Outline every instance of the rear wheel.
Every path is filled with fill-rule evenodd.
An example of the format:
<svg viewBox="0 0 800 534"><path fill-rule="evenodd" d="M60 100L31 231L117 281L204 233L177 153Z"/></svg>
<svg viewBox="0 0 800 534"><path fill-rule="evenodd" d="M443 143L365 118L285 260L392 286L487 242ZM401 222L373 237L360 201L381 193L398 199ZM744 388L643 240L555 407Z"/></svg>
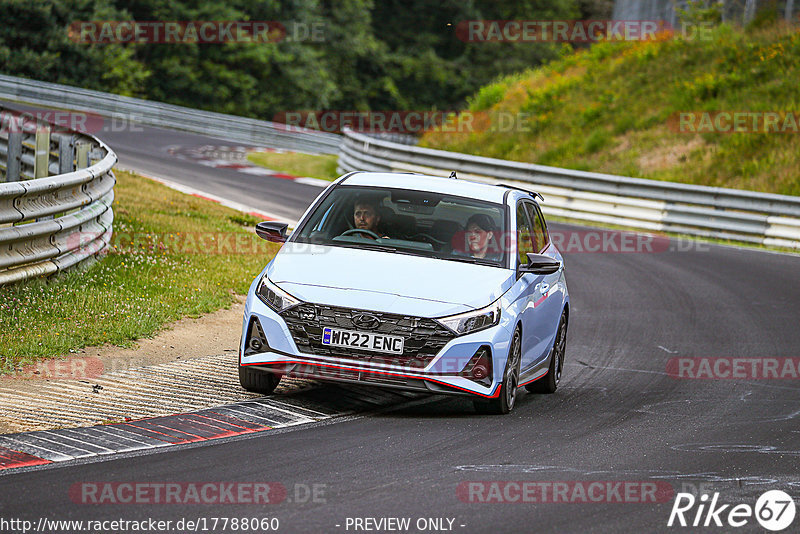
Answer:
<svg viewBox="0 0 800 534"><path fill-rule="evenodd" d="M540 379L525 386L526 390L532 393L539 393L550 394L555 392L561 379L565 354L567 329L568 322L566 309L562 314L552 350L552 355L548 372L545 376Z"/></svg>
<svg viewBox="0 0 800 534"><path fill-rule="evenodd" d="M478 413L485 414L507 414L513 409L519 384L520 363L521 355L521 334L518 328L512 339L511 345L499 396L488 401L478 400L473 401L475 409Z"/></svg>
<svg viewBox="0 0 800 534"><path fill-rule="evenodd" d="M242 387L249 391L265 395L269 395L273 393L280 381L281 375L251 368L247 366L239 365L239 380Z"/></svg>

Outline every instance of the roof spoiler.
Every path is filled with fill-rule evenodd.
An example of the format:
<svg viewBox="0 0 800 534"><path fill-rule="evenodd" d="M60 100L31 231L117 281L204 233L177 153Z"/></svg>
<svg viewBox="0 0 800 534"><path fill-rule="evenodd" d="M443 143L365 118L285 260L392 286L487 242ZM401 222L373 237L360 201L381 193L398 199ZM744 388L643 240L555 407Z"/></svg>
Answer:
<svg viewBox="0 0 800 534"><path fill-rule="evenodd" d="M537 197L543 201L544 201L544 197L540 193L526 189L521 187L508 184L504 183L501 183L496 185L508 188L513 189L524 192L533 196L533 197Z"/></svg>

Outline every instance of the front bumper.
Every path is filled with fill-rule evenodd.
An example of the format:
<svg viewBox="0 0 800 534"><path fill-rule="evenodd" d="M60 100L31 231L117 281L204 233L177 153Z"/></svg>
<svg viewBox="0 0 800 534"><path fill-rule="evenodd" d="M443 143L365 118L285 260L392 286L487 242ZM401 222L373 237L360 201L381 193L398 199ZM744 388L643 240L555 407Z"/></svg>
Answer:
<svg viewBox="0 0 800 534"><path fill-rule="evenodd" d="M239 354L241 365L294 377L300 377L377 386L429 393L456 395L467 395L491 398L499 396L501 382L511 336L509 330L502 320L497 326L475 333L453 338L428 362L422 367L385 363L379 358L374 361L367 361L363 358L338 357L300 352L285 320L266 305L251 292L246 302L241 343ZM492 369L491 384L484 385L459 374L481 347L489 347L492 355ZM256 352L248 344L255 327L259 329L265 343Z"/></svg>

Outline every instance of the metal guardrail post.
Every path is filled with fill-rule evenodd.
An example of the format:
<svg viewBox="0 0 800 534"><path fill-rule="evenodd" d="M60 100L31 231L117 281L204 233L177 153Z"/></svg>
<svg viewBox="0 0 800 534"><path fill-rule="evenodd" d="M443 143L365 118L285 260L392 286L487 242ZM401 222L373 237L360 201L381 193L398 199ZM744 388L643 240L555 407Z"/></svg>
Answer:
<svg viewBox="0 0 800 534"><path fill-rule="evenodd" d="M70 135L63 134L59 136L59 174L65 174L74 171L74 150L73 137Z"/></svg>
<svg viewBox="0 0 800 534"><path fill-rule="evenodd" d="M46 127L40 127L36 129L35 140L34 175L35 179L47 177L49 174L49 161L50 139L50 129Z"/></svg>
<svg viewBox="0 0 800 534"><path fill-rule="evenodd" d="M22 132L19 130L16 118L11 117L9 123L8 143L7 144L8 149L6 167L6 182L15 182L20 181L22 148Z"/></svg>
<svg viewBox="0 0 800 534"><path fill-rule="evenodd" d="M90 149L90 145L86 143L78 143L76 146L76 170L81 169L87 168L89 165L89 161L88 157Z"/></svg>

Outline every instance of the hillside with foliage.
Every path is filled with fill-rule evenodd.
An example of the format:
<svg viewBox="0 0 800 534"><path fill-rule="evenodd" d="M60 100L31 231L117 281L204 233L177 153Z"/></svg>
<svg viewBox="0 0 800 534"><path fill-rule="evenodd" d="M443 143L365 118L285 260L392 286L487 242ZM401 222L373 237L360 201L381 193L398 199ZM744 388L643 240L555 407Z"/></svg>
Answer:
<svg viewBox="0 0 800 534"><path fill-rule="evenodd" d="M477 19L562 19L609 16L611 1L569 0L444 0L436 3L425 0L297 0L292 2L231 0L226 2L149 0L130 2L119 0L0 0L5 23L0 28L0 73L135 96L187 106L266 119L286 110L351 110L454 109L464 103L465 98L500 75L538 65L557 56L558 46L553 44L465 43L456 38L455 27L459 21ZM81 44L69 40L67 28L75 21L277 21L285 24L322 25L324 40L284 40L276 43L172 44Z"/></svg>
<svg viewBox="0 0 800 534"><path fill-rule="evenodd" d="M796 166L800 139L796 126L800 114L800 33L797 28L767 21L760 21L746 30L725 25L710 27L701 39L693 39L666 34L651 42L604 43L567 55L544 66L502 78L482 88L470 98L467 113L480 117L522 117L514 128L492 128L488 126L457 132L430 132L421 140L424 146L552 166L671 181L800 195L800 169ZM700 127L705 112L707 117L719 117L718 112L772 113L780 114L779 129L760 122L754 132L722 133L716 128ZM693 113L692 127L681 128L680 113ZM742 125L751 130L749 118Z"/></svg>

